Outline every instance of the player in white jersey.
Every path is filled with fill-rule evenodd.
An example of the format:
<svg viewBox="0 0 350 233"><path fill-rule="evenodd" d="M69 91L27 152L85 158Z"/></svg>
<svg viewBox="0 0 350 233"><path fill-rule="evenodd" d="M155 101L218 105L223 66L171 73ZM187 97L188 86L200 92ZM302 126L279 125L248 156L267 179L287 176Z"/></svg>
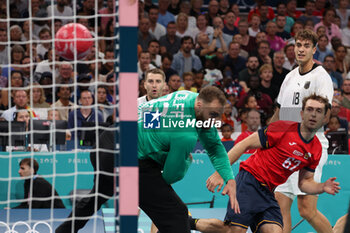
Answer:
<svg viewBox="0 0 350 233"><path fill-rule="evenodd" d="M158 97L162 96L164 85L165 87L165 75L164 73L161 69L155 68L154 69L148 70L145 75L145 79L144 86L146 90L147 94L141 97L139 97L137 101L139 106L143 103L144 103L153 99L160 98Z"/></svg>
<svg viewBox="0 0 350 233"><path fill-rule="evenodd" d="M331 78L322 66L317 65L313 61L313 55L316 51L317 35L313 32L309 30L303 30L296 35L295 54L299 66L288 73L281 87L277 100L278 106L270 122L281 120L301 121L300 112L303 98L313 93L327 97L331 104L334 92ZM317 202L318 196L314 195L307 195L298 189L298 181L299 173L295 172L290 176L287 182L277 187L275 191L275 196L281 208L284 225L283 233L291 233L291 217L290 210L294 199L297 195L299 213L303 218L307 220L314 229L319 233L329 233L333 232L330 224L326 217L317 210ZM322 172L322 168L328 157L327 151L328 147L328 142L324 135L323 128L316 134L322 145L322 156L318 166L315 171L314 180L320 183ZM291 141L288 145L292 146L296 142ZM330 116L330 110L326 115Z"/></svg>

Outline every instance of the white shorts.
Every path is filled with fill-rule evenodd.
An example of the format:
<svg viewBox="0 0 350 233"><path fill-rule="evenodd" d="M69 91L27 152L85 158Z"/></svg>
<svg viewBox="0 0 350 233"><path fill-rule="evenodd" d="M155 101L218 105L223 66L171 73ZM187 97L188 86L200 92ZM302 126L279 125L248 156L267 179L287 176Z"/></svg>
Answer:
<svg viewBox="0 0 350 233"><path fill-rule="evenodd" d="M299 171L293 173L284 184L279 185L275 190L275 192L279 192L282 193L291 199L294 200L297 195L308 195L300 190L298 186L299 172ZM322 147L322 155L314 174L314 179L316 182L320 182L321 180L323 167L326 162L328 158L328 154L327 149L328 148Z"/></svg>

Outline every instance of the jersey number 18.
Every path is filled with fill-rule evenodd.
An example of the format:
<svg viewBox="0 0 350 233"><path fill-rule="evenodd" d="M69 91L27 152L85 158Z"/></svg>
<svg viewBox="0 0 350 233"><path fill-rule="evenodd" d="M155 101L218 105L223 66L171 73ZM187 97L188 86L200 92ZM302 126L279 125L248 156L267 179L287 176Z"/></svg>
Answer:
<svg viewBox="0 0 350 233"><path fill-rule="evenodd" d="M300 93L298 92L294 92L293 97L292 104L295 105L299 105L300 99Z"/></svg>

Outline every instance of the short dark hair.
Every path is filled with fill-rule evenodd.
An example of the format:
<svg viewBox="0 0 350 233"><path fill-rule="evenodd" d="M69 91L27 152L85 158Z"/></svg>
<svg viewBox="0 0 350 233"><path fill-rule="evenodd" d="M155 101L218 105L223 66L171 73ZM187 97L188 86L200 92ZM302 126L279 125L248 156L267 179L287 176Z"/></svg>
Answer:
<svg viewBox="0 0 350 233"><path fill-rule="evenodd" d="M51 79L52 81L52 73L50 72L43 72L40 77L39 81L39 85L40 83L42 86L42 82L47 79Z"/></svg>
<svg viewBox="0 0 350 233"><path fill-rule="evenodd" d="M179 77L181 81L181 77L177 74L174 74L170 76L168 80L168 84L170 81L173 77Z"/></svg>
<svg viewBox="0 0 350 233"><path fill-rule="evenodd" d="M231 46L231 45L236 44L238 44L239 48L240 47L242 46L237 42L231 41L228 46L229 49Z"/></svg>
<svg viewBox="0 0 350 233"><path fill-rule="evenodd" d="M40 36L40 35L46 33L47 31L50 35L51 37L51 32L48 28L44 28L40 30L39 33L39 38Z"/></svg>
<svg viewBox="0 0 350 233"><path fill-rule="evenodd" d="M329 40L329 39L327 35L323 34L319 36L318 39L319 40L322 38L326 38L328 42Z"/></svg>
<svg viewBox="0 0 350 233"><path fill-rule="evenodd" d="M62 87L68 87L69 90L72 94L72 87L71 87L67 85L64 85L56 87L56 93L59 93Z"/></svg>
<svg viewBox="0 0 350 233"><path fill-rule="evenodd" d="M141 54L145 54L146 53L150 54L151 53L147 50L142 50L139 54L138 58L139 57L140 59Z"/></svg>
<svg viewBox="0 0 350 233"><path fill-rule="evenodd" d="M102 88L105 89L106 93L108 93L108 87L105 85L100 85L96 88L98 89Z"/></svg>
<svg viewBox="0 0 350 233"><path fill-rule="evenodd" d="M324 18L328 11L332 11L336 16L337 14L334 8L326 8L323 13L322 16Z"/></svg>
<svg viewBox="0 0 350 233"><path fill-rule="evenodd" d="M37 161L35 159L31 158L25 158L21 160L19 164L19 166L23 165L25 164L34 169L34 174L37 174L38 168L39 170L39 165Z"/></svg>
<svg viewBox="0 0 350 233"><path fill-rule="evenodd" d="M32 62L32 58L29 56L26 55L22 57L24 58L21 59L21 64L23 64L23 60L29 58Z"/></svg>
<svg viewBox="0 0 350 233"><path fill-rule="evenodd" d="M259 42L258 41L257 48L259 48L261 44L266 44L270 47L268 48L271 48L270 43L268 41L264 40Z"/></svg>
<svg viewBox="0 0 350 233"><path fill-rule="evenodd" d="M196 18L198 19L200 16L203 16L206 20L208 23L209 19L208 13L204 12L206 13L198 14Z"/></svg>
<svg viewBox="0 0 350 233"><path fill-rule="evenodd" d="M112 79L114 78L114 73L109 73L111 74L108 74L106 78L106 82L108 82Z"/></svg>
<svg viewBox="0 0 350 233"><path fill-rule="evenodd" d="M259 10L261 7L268 7L270 6L265 3L267 2L265 2L259 5L258 6Z"/></svg>
<svg viewBox="0 0 350 233"><path fill-rule="evenodd" d="M105 51L105 55L107 52L111 52L114 53L115 52L113 48L111 46L107 46Z"/></svg>
<svg viewBox="0 0 350 233"><path fill-rule="evenodd" d="M258 60L258 56L254 54L252 54L248 56L247 61L247 63L249 59L253 57L257 58Z"/></svg>
<svg viewBox="0 0 350 233"><path fill-rule="evenodd" d="M19 70L12 70L11 73L11 78L13 74L18 73L21 75L22 81L23 79L23 72Z"/></svg>
<svg viewBox="0 0 350 233"><path fill-rule="evenodd" d="M287 6L286 5L286 3L281 1L275 6L278 7L281 5Z"/></svg>
<svg viewBox="0 0 350 233"><path fill-rule="evenodd" d="M172 24L176 25L175 21L172 21L168 22L167 26L170 26L168 25Z"/></svg>
<svg viewBox="0 0 350 233"><path fill-rule="evenodd" d="M278 14L277 13L276 19L276 21L278 17L282 17L286 18L286 15Z"/></svg>
<svg viewBox="0 0 350 233"><path fill-rule="evenodd" d="M327 54L324 58L324 62L326 59L327 58L333 58L331 59L335 60L334 56L330 54L328 56Z"/></svg>
<svg viewBox="0 0 350 233"><path fill-rule="evenodd" d="M231 132L232 130L233 132L233 127L229 124L226 123L222 125L221 128L221 132L223 129L224 128L229 128Z"/></svg>
<svg viewBox="0 0 350 233"><path fill-rule="evenodd" d="M315 0L306 0L305 4L306 6L306 3L310 2L311 3L315 4Z"/></svg>
<svg viewBox="0 0 350 233"><path fill-rule="evenodd" d="M288 48L293 46L293 47L296 45L292 44L287 44L284 48L284 52L285 54Z"/></svg>
<svg viewBox="0 0 350 233"><path fill-rule="evenodd" d="M87 89L83 89L85 90L81 90L80 95L80 99L82 95L82 93L86 92L90 93L93 98L94 96L91 90Z"/></svg>
<svg viewBox="0 0 350 233"><path fill-rule="evenodd" d="M190 40L191 40L192 44L194 43L193 38L190 36L185 36L181 38L181 46L185 41Z"/></svg>
<svg viewBox="0 0 350 233"><path fill-rule="evenodd" d="M156 42L154 43L158 43L158 45L160 45L159 41L157 39L153 39L149 41L148 46L149 47L151 43Z"/></svg>
<svg viewBox="0 0 350 233"><path fill-rule="evenodd" d="M207 103L210 103L216 99L217 99L222 106L224 106L227 101L223 91L218 88L219 87L212 86L209 86L202 88L199 93L198 98L202 100Z"/></svg>
<svg viewBox="0 0 350 233"><path fill-rule="evenodd" d="M298 25L298 24L303 26L304 27L305 26L303 22L299 20L295 21L296 22L292 25L291 29L291 32L293 32L296 25Z"/></svg>
<svg viewBox="0 0 350 233"><path fill-rule="evenodd" d="M165 52L167 53L163 53L161 56L161 61L164 62L162 61L166 58L170 60L171 61L173 61L173 55L171 53Z"/></svg>
<svg viewBox="0 0 350 233"><path fill-rule="evenodd" d="M149 8L149 12L152 8L153 9L159 10L159 7L156 5L152 4Z"/></svg>
<svg viewBox="0 0 350 233"><path fill-rule="evenodd" d="M329 101L327 97L325 97L318 95L315 93L314 93L309 96L305 97L302 102L302 108L303 112L305 110L306 102L311 99L311 100L315 100L319 102L324 104L325 106L325 110L324 114L326 115L327 112L330 107Z"/></svg>
<svg viewBox="0 0 350 233"><path fill-rule="evenodd" d="M236 18L237 16L236 15L232 10L228 10L225 15L230 14L228 13L233 13Z"/></svg>

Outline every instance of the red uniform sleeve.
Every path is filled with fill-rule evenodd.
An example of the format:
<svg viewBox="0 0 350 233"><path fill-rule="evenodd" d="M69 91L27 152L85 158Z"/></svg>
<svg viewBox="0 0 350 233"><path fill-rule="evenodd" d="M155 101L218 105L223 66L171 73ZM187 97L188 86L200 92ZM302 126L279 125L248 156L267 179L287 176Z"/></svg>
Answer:
<svg viewBox="0 0 350 233"><path fill-rule="evenodd" d="M258 132L261 144L265 149L272 147L277 144L277 143L282 137L286 128L286 125L282 122L284 121L278 121L276 122L270 124L270 125L259 130Z"/></svg>

